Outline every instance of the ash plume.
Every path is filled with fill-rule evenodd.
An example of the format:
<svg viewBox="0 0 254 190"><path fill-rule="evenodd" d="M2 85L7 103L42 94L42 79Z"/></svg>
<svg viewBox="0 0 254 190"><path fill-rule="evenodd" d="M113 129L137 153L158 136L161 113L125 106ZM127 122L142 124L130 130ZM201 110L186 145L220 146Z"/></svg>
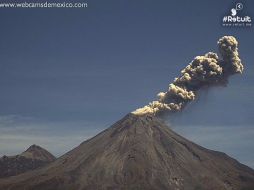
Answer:
<svg viewBox="0 0 254 190"><path fill-rule="evenodd" d="M205 87L220 85L225 86L228 82L228 78L232 75L243 72L243 66L239 57L238 48L238 43L234 36L225 36L220 38L218 42L218 48L221 58L215 53L209 52L204 55L195 57L194 60L181 71L181 75L179 77L175 78L174 82L169 85L168 91L158 93L158 100L150 102L149 104L132 112L133 114L140 115L148 114L157 115L162 114L166 112L172 112L170 113L181 111L185 107L188 102L195 100L198 91Z"/></svg>

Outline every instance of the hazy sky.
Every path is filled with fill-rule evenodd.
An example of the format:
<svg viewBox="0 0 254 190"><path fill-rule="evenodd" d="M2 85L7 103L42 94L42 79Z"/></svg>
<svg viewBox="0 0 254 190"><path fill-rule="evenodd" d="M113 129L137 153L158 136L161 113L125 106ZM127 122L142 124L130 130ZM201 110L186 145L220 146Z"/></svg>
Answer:
<svg viewBox="0 0 254 190"><path fill-rule="evenodd" d="M176 0L172 1L164 0L155 1L147 0L87 0L88 8L82 9L63 9L59 8L43 9L16 9L0 8L0 155L17 154L33 143L43 146L58 156L73 148L83 141L109 126L129 112L148 103L155 98L157 92L166 90L168 85L195 56L204 54L209 51L217 51L217 40L224 35L234 35L239 41L239 52L246 69L243 74L232 77L227 88L215 88L211 90L202 92L200 100L189 106L182 114L178 114L170 121L172 128L184 136L208 148L223 151L244 163L254 168L254 84L254 31L253 27L246 28L227 28L221 26L222 16L229 14L235 3L230 0L198 0L190 1ZM243 12L254 19L254 2L250 0L245 0Z"/></svg>

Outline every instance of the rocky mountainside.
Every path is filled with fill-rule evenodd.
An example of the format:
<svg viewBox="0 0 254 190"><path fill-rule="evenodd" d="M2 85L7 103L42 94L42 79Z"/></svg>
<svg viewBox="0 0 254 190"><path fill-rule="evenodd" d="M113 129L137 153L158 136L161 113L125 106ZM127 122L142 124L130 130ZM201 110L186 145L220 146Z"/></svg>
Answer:
<svg viewBox="0 0 254 190"><path fill-rule="evenodd" d="M13 177L0 180L0 189L17 190L68 190L72 189L79 190L165 190L254 190L254 171L248 167L239 163L239 162L223 153L206 149L180 136L174 132L160 120L151 116L140 116L129 114L106 130L94 137L84 142L52 163L45 167Z"/></svg>
<svg viewBox="0 0 254 190"><path fill-rule="evenodd" d="M17 175L21 173L41 167L55 160L56 158L50 153L46 150L36 145L32 145L24 152L18 155L12 156L4 156L0 158L0 178L2 178Z"/></svg>

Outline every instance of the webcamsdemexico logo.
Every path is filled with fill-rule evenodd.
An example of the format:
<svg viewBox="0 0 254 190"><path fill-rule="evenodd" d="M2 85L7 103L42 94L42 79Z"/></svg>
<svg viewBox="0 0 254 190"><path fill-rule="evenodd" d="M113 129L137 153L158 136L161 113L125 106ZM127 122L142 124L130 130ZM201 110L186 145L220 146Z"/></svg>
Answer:
<svg viewBox="0 0 254 190"><path fill-rule="evenodd" d="M230 26L239 27L248 27L252 26L252 20L250 16L245 14L244 11L244 7L242 3L236 3L235 7L231 8L230 13L230 14L223 16L222 21L222 26L227 26L232 27Z"/></svg>

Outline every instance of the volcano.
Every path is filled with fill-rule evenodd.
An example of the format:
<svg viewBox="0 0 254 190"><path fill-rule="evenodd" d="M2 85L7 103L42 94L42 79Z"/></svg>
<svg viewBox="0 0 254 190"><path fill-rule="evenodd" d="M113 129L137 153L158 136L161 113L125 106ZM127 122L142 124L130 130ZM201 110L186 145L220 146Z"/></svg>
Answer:
<svg viewBox="0 0 254 190"><path fill-rule="evenodd" d="M84 142L49 165L44 167L21 175L0 180L0 189L17 190L92 190L199 190L241 190L254 189L254 170L242 164L223 153L206 149L182 137L174 132L162 121L154 116L146 115L141 116L130 113L109 128L92 138Z"/></svg>
<svg viewBox="0 0 254 190"><path fill-rule="evenodd" d="M44 166L52 162L56 159L51 153L41 147L36 145L31 145L27 150L22 153L18 155L12 156L4 156L0 158L0 178L2 178L17 175L25 172L31 170Z"/></svg>

